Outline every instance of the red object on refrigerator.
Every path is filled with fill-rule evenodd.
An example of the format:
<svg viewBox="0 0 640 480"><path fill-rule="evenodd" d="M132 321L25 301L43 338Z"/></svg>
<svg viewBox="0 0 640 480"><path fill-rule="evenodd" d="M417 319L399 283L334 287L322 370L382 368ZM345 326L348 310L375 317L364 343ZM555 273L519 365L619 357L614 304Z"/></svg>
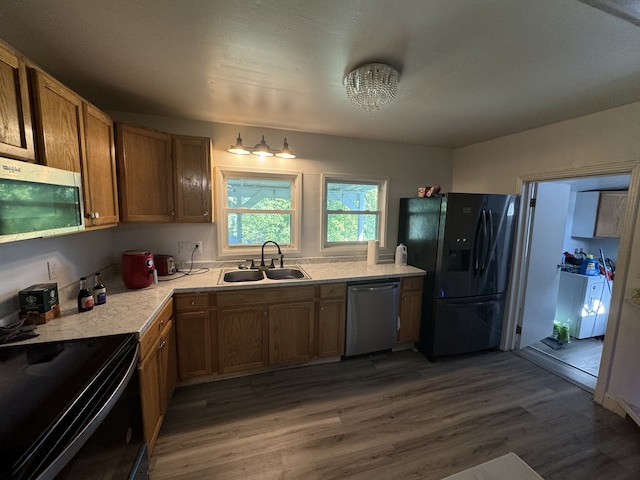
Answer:
<svg viewBox="0 0 640 480"><path fill-rule="evenodd" d="M149 251L139 251L131 250L125 251L122 255L122 277L126 287L132 289L139 289L147 287L153 284L157 274L155 268L153 253Z"/></svg>

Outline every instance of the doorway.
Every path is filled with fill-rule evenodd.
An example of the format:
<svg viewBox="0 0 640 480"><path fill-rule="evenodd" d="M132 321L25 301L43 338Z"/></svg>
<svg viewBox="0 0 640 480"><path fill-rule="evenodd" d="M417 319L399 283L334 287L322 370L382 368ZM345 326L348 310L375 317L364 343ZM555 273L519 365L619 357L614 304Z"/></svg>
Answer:
<svg viewBox="0 0 640 480"><path fill-rule="evenodd" d="M590 238L572 235L576 200L586 196L581 192L600 191L627 191L632 176L625 174L572 178L562 178L539 181L523 182L523 204L519 246L522 265L515 268L514 277L520 272L520 283L512 282L522 293L520 303L516 298L515 306L510 306L510 314L518 314L519 322L512 331L513 341L511 349L593 393L596 387L605 338L603 326L577 329L575 322L587 325L592 313L586 304L601 310L600 321L604 317L605 327L612 283L603 281L609 274L598 276L599 284L594 277L588 281L598 283L588 299L574 307L576 313L570 315L559 306L567 303L568 292L575 296L575 288L567 290L576 280L581 282L587 278L573 267L584 254L592 253L596 259L607 259L604 263L615 267L619 248L620 239L614 236ZM562 326L571 331L566 337L559 335ZM505 332L507 345L510 327ZM534 206L527 210L526 205Z"/></svg>

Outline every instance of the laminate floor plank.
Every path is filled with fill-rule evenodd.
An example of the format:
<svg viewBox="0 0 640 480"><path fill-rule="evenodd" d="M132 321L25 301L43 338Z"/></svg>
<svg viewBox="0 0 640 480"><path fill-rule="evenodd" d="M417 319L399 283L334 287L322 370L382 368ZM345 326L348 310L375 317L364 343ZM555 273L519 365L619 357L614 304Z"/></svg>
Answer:
<svg viewBox="0 0 640 480"><path fill-rule="evenodd" d="M288 369L179 388L171 401L151 461L151 480L242 479L318 480L439 479L513 451L547 480L626 479L640 478L640 431L634 423L612 414L593 402L593 395L511 352L491 352L430 362L417 352L407 350L339 362Z"/></svg>

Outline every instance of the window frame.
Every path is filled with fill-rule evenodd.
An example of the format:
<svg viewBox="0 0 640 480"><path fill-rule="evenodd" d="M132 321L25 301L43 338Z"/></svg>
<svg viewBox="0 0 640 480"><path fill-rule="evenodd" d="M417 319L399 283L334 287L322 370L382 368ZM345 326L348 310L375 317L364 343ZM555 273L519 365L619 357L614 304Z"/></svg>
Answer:
<svg viewBox="0 0 640 480"><path fill-rule="evenodd" d="M217 223L218 255L222 257L239 257L250 255L261 254L261 245L229 245L228 240L228 210L236 210L228 208L227 183L227 178L250 178L270 180L289 180L291 189L291 214L291 241L286 244L280 244L283 252L294 253L300 253L302 202L302 172L277 171L223 167L216 167L217 212L216 213Z"/></svg>
<svg viewBox="0 0 640 480"><path fill-rule="evenodd" d="M335 212L327 210L327 187L328 183L348 183L366 185L378 185L378 221L378 239L380 248L385 248L386 245L388 212L387 210L388 202L388 193L389 181L388 177L341 174L321 173L321 187L322 191L321 196L321 251L326 254L328 253L335 254L361 252L366 251L367 247L367 241L342 242L330 242L327 240L328 228L328 214ZM362 211L367 213L371 213L371 211Z"/></svg>

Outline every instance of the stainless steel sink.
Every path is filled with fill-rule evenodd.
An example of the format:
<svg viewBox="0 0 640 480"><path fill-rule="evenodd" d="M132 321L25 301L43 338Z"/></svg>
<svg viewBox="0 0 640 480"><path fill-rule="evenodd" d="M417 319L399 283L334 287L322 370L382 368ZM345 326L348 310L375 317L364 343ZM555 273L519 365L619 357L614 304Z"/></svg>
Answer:
<svg viewBox="0 0 640 480"><path fill-rule="evenodd" d="M273 280L297 279L302 278L310 278L302 270L295 268L276 268L272 269L265 270L266 277Z"/></svg>
<svg viewBox="0 0 640 480"><path fill-rule="evenodd" d="M245 282L258 281L263 280L264 277L262 272L258 270L235 270L224 273L223 280L226 282Z"/></svg>

